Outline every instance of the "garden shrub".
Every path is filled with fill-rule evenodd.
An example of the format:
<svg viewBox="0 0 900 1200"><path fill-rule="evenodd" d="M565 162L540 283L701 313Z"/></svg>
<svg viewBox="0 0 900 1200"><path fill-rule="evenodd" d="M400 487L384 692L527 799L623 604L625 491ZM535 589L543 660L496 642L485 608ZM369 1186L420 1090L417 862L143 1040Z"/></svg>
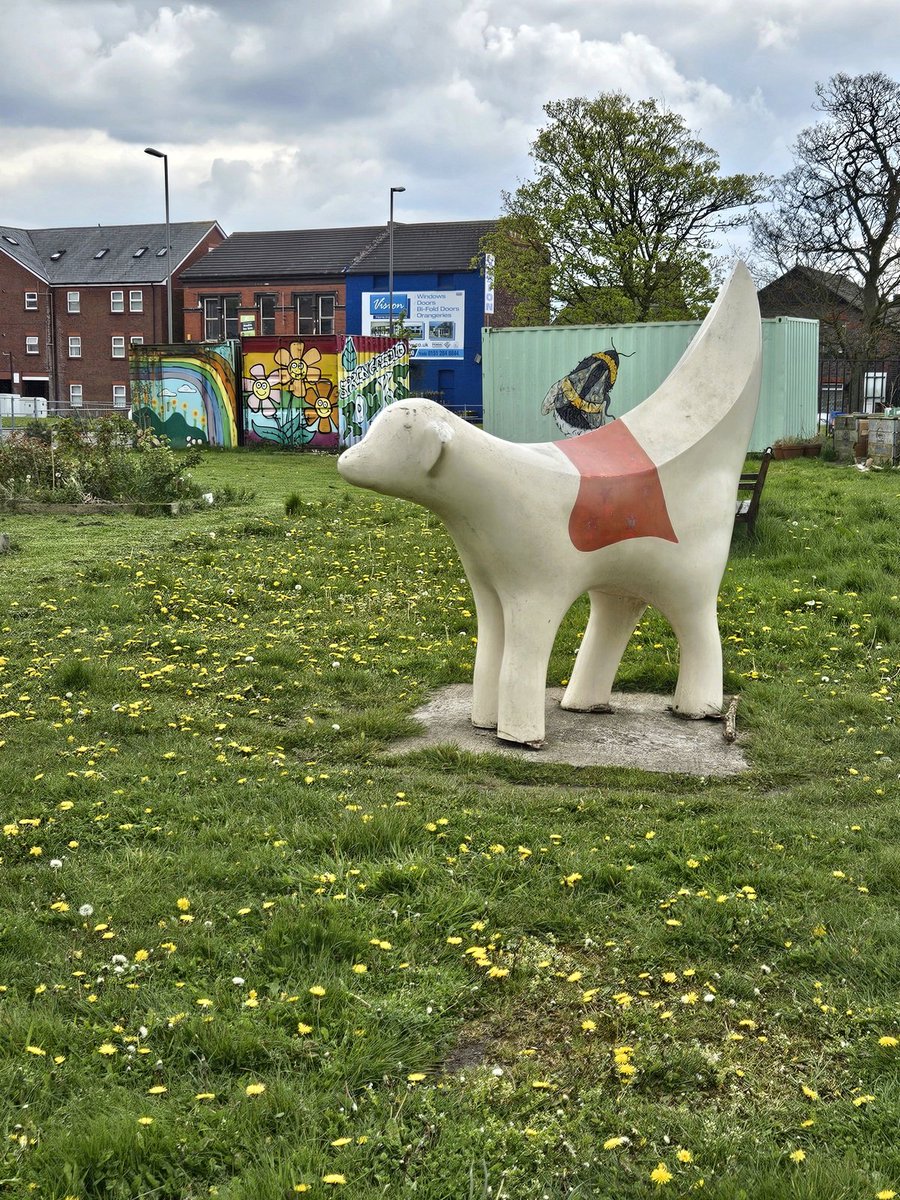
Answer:
<svg viewBox="0 0 900 1200"><path fill-rule="evenodd" d="M0 501L29 500L54 503L83 503L98 502L152 505L198 500L203 490L187 472L201 460L201 450L196 447L176 456L167 440L139 427L121 416L110 416L82 423L64 420L57 425L52 443L25 433L15 435L0 444Z"/></svg>

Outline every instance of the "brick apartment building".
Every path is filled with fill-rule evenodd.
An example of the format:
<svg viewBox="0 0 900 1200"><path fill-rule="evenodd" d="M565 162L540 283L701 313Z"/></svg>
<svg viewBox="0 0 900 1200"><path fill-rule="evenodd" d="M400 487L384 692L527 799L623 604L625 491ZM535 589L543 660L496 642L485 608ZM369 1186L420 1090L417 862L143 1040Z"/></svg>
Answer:
<svg viewBox="0 0 900 1200"><path fill-rule="evenodd" d="M167 278L172 261L173 341L183 340L183 299L178 279L180 272L226 239L217 221L171 223L170 250L167 254L164 224L26 230L0 226L0 392L46 399L49 413L65 415L80 410L91 414L130 409L128 348L131 343L162 343L167 341Z"/></svg>

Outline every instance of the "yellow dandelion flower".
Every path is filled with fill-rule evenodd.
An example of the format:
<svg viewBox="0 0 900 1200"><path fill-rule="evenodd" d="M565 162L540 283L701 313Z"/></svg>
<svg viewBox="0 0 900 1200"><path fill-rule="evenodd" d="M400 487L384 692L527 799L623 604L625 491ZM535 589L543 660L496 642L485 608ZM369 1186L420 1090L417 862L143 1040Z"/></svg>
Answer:
<svg viewBox="0 0 900 1200"><path fill-rule="evenodd" d="M162 1085L156 1085L148 1089L147 1094L150 1095L159 1095L167 1093L168 1090L166 1086Z"/></svg>
<svg viewBox="0 0 900 1200"><path fill-rule="evenodd" d="M792 1151L789 1156L791 1160L797 1163L804 1161L806 1157L805 1151L801 1149L797 1149Z"/></svg>
<svg viewBox="0 0 900 1200"><path fill-rule="evenodd" d="M98 1047L97 1052L102 1055L107 1056L112 1056L118 1053L118 1048L114 1045L107 1042Z"/></svg>
<svg viewBox="0 0 900 1200"><path fill-rule="evenodd" d="M807 1084L802 1084L801 1087L805 1097L811 1100L819 1100L819 1094L816 1090L811 1088Z"/></svg>
<svg viewBox="0 0 900 1200"><path fill-rule="evenodd" d="M422 1072L415 1072L407 1075L407 1080L411 1082L420 1082L426 1079L426 1074Z"/></svg>
<svg viewBox="0 0 900 1200"><path fill-rule="evenodd" d="M150 1116L142 1116L137 1119L137 1123L141 1125L148 1126L154 1123L154 1118Z"/></svg>
<svg viewBox="0 0 900 1200"><path fill-rule="evenodd" d="M683 1163L691 1163L693 1160L693 1155L691 1151L686 1149L679 1149L676 1153L676 1158Z"/></svg>
<svg viewBox="0 0 900 1200"><path fill-rule="evenodd" d="M531 1083L531 1087L536 1090L547 1090L552 1088L552 1082L541 1080L533 1080Z"/></svg>
<svg viewBox="0 0 900 1200"><path fill-rule="evenodd" d="M260 1095L266 1091L266 1085L263 1083L256 1082L258 1083L252 1083L246 1086L245 1090L246 1096L256 1096Z"/></svg>
<svg viewBox="0 0 900 1200"><path fill-rule="evenodd" d="M878 1044L887 1047L896 1047L898 1044L898 1038L893 1036L887 1035L889 1036L883 1036L878 1039Z"/></svg>
<svg viewBox="0 0 900 1200"><path fill-rule="evenodd" d="M215 1099L216 1094L211 1092L202 1092L195 1095L195 1100L200 1101L207 1101Z"/></svg>
<svg viewBox="0 0 900 1200"><path fill-rule="evenodd" d="M322 997L326 995L326 989L320 985L313 985L308 989L310 994L316 997Z"/></svg>
<svg viewBox="0 0 900 1200"><path fill-rule="evenodd" d="M671 1173L661 1161L650 1173L650 1178L656 1185L664 1185L671 1181L673 1177Z"/></svg>
<svg viewBox="0 0 900 1200"><path fill-rule="evenodd" d="M181 912L185 912L189 910L191 905L190 899L183 897L176 900L176 906Z"/></svg>
<svg viewBox="0 0 900 1200"><path fill-rule="evenodd" d="M304 1183L301 1183L294 1185L293 1190L296 1193L304 1193L309 1191L309 1185Z"/></svg>
<svg viewBox="0 0 900 1200"><path fill-rule="evenodd" d="M36 1056L46 1056L46 1051L39 1047L32 1045L26 1045L25 1050L26 1052Z"/></svg>
<svg viewBox="0 0 900 1200"><path fill-rule="evenodd" d="M446 940L447 944L452 945L458 945L462 943L463 939L459 936L448 936Z"/></svg>
<svg viewBox="0 0 900 1200"><path fill-rule="evenodd" d="M609 1151L617 1148L625 1144L629 1140L623 1136L615 1136L607 1139L603 1144L603 1149Z"/></svg>
<svg viewBox="0 0 900 1200"><path fill-rule="evenodd" d="M352 1138L348 1137L341 1137L332 1141L330 1144L333 1147L341 1147L351 1143Z"/></svg>
<svg viewBox="0 0 900 1200"><path fill-rule="evenodd" d="M328 1173L322 1177L322 1182L329 1185L342 1185L346 1183L346 1179L344 1175L339 1173Z"/></svg>
<svg viewBox="0 0 900 1200"><path fill-rule="evenodd" d="M876 1194L876 1200L894 1200L897 1195L896 1191L889 1189L883 1189Z"/></svg>
<svg viewBox="0 0 900 1200"><path fill-rule="evenodd" d="M356 963L351 968L354 973L358 974L362 974L367 973L368 968L366 964L362 963Z"/></svg>
<svg viewBox="0 0 900 1200"><path fill-rule="evenodd" d="M854 1106L859 1107L874 1101L876 1096L870 1094L866 1094L855 1098L852 1102Z"/></svg>
<svg viewBox="0 0 900 1200"><path fill-rule="evenodd" d="M581 1022L581 1029L587 1032L593 1032L597 1028L595 1020L587 1019Z"/></svg>
<svg viewBox="0 0 900 1200"><path fill-rule="evenodd" d="M313 1032L313 1027L302 1022L298 1022L298 1027L297 1025L298 1032L301 1036L305 1036Z"/></svg>

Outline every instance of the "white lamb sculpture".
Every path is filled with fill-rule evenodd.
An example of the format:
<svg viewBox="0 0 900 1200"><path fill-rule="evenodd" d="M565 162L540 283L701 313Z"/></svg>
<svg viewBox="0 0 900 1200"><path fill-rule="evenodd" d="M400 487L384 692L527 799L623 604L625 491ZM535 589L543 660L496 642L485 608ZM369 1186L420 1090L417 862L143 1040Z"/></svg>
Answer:
<svg viewBox="0 0 900 1200"><path fill-rule="evenodd" d="M582 593L590 595L590 618L561 707L608 712L615 675L630 636L648 603L661 611L672 625L681 651L674 712L690 719L720 714L723 699L722 654L717 618L717 595L729 552L737 488L759 400L761 330L755 287L745 265L738 263L695 338L663 384L634 410L595 431L556 443L513 444L479 431L430 400L411 399L390 405L377 416L363 440L340 455L338 470L348 482L425 505L443 519L454 541L473 591L479 624L473 685L472 722L506 740L539 749L544 740L546 675L552 644L564 614Z"/></svg>

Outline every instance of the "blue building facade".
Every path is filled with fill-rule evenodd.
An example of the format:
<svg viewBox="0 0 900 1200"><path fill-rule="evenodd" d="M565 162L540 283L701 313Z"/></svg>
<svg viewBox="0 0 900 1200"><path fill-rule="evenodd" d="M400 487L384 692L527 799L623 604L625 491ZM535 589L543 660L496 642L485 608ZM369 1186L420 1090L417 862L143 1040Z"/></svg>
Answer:
<svg viewBox="0 0 900 1200"><path fill-rule="evenodd" d="M395 326L400 325L410 344L410 394L428 396L470 420L481 421L483 412L481 354L481 337L490 285L478 263L480 240L494 222L472 221L418 225L395 224L393 290L391 294L388 270L389 239L383 238L366 252L346 272L346 332L372 336L388 336L390 320L390 300L392 294Z"/></svg>

